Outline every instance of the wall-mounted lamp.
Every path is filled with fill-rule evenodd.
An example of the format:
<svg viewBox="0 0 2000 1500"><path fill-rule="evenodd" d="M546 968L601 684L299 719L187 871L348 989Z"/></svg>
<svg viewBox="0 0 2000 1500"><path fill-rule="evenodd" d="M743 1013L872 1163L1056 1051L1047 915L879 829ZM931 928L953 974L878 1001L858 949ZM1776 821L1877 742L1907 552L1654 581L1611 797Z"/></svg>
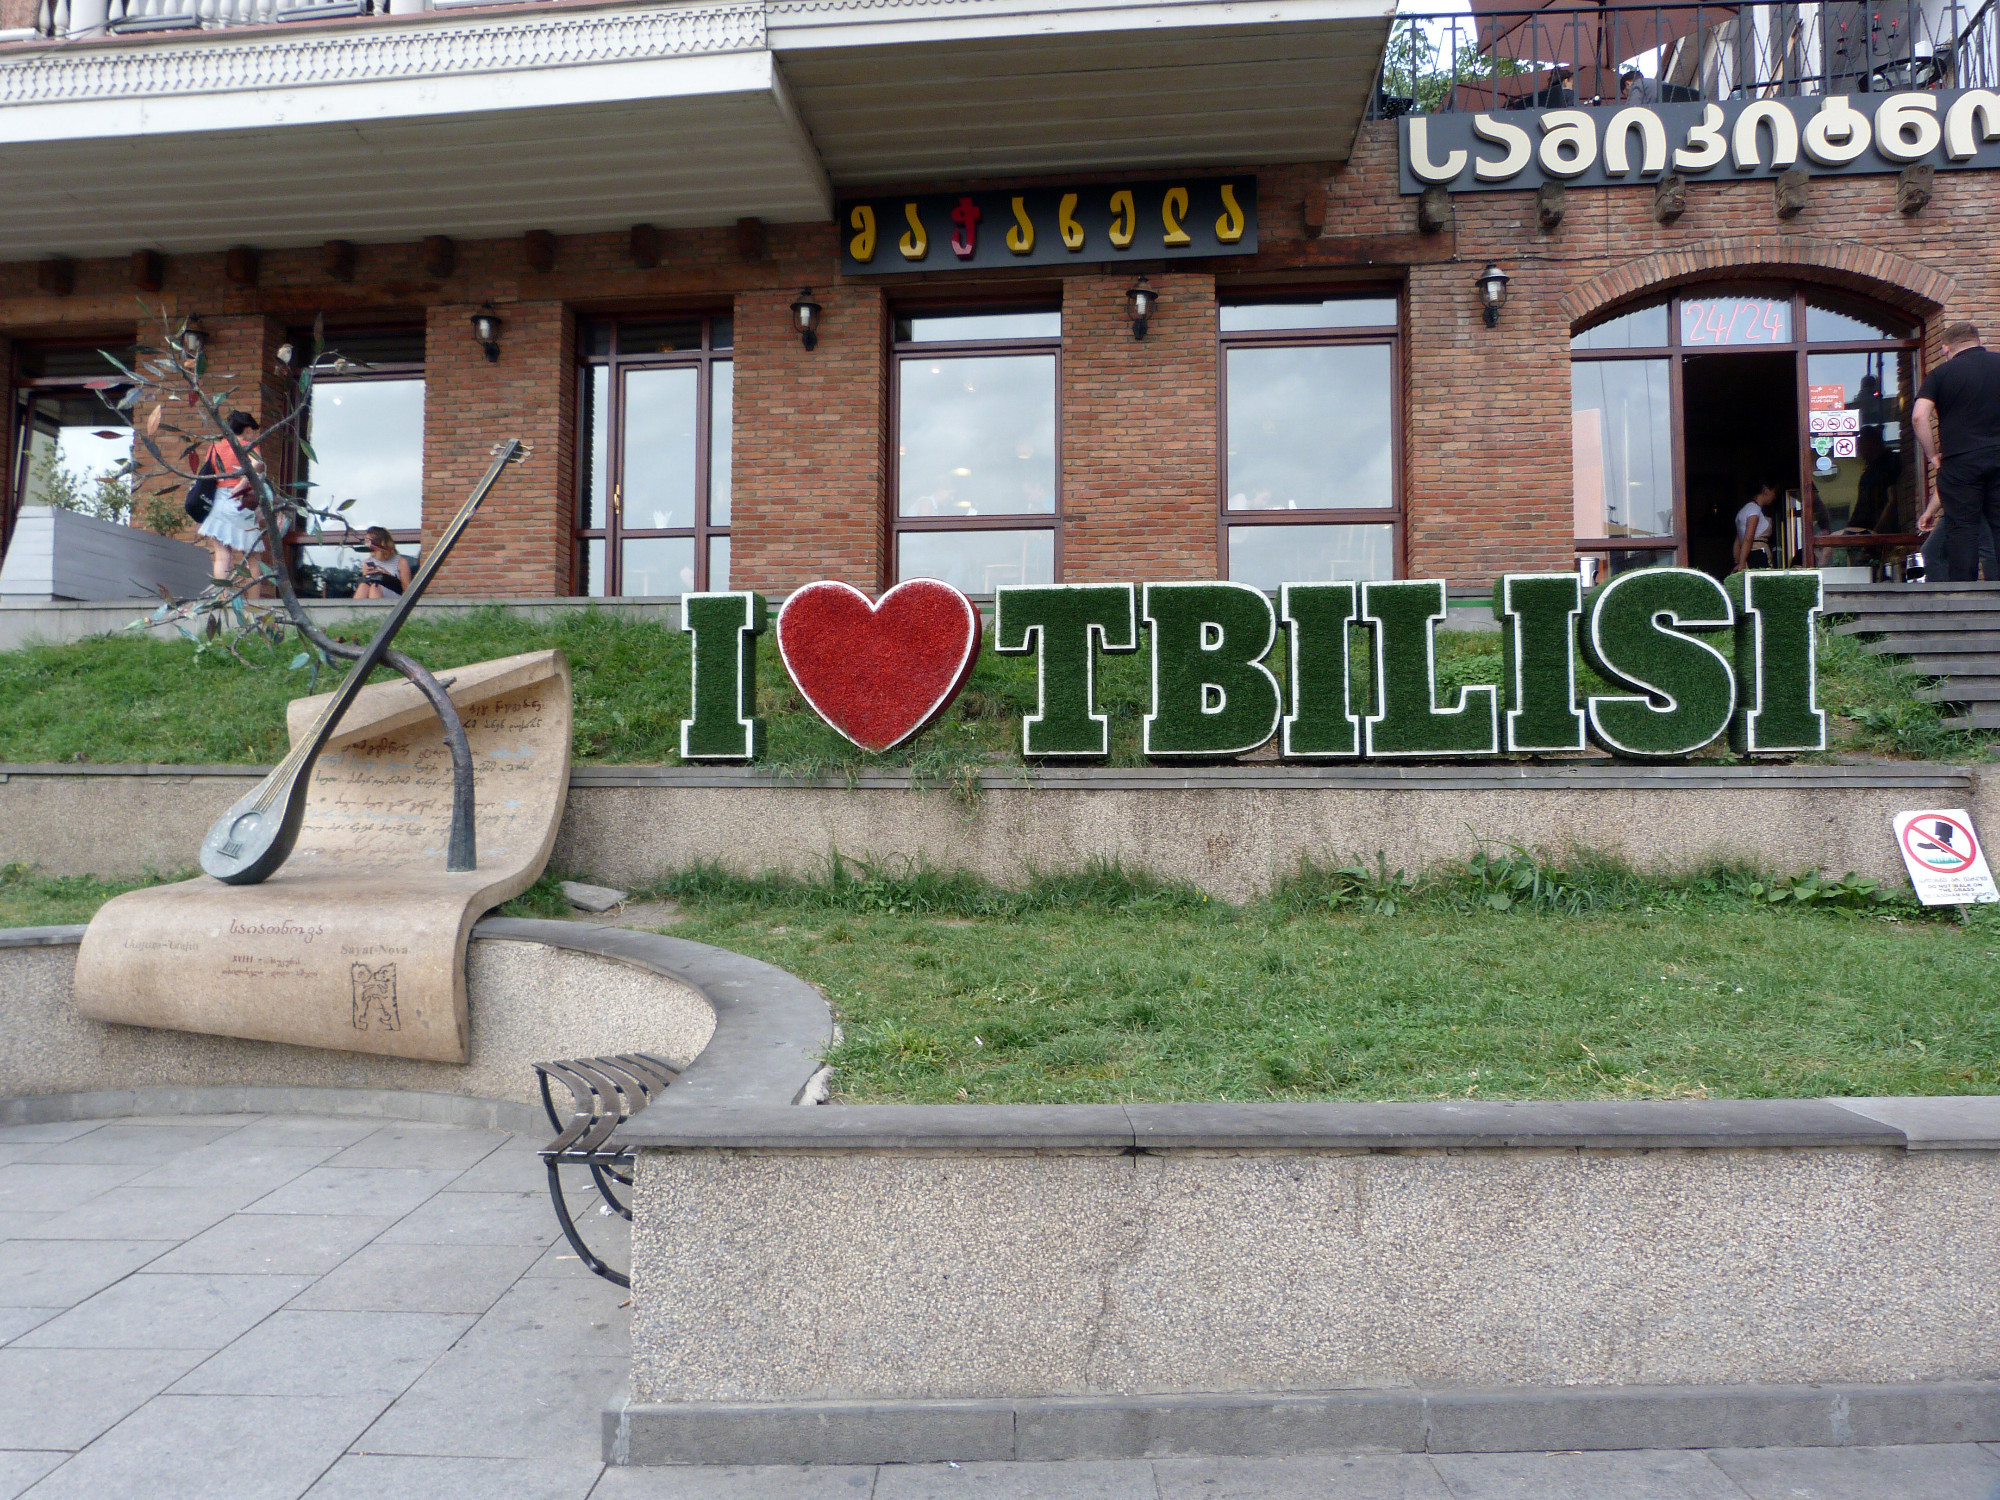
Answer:
<svg viewBox="0 0 2000 1500"><path fill-rule="evenodd" d="M1159 301L1158 293L1150 287L1146 277L1142 275L1127 291L1128 304L1133 336L1135 340L1144 340L1149 320Z"/></svg>
<svg viewBox="0 0 2000 1500"><path fill-rule="evenodd" d="M205 350L208 340L208 333L200 324L198 316L191 316L183 327L179 341L185 359L191 362L199 360Z"/></svg>
<svg viewBox="0 0 2000 1500"><path fill-rule="evenodd" d="M1497 326L1500 312L1506 301L1508 285L1511 279L1507 273L1495 263L1490 262L1475 280L1479 289L1485 323L1489 328Z"/></svg>
<svg viewBox="0 0 2000 1500"><path fill-rule="evenodd" d="M489 362L497 362L500 354L498 339L502 324L489 303L484 305L470 317L470 324L474 339L480 346Z"/></svg>
<svg viewBox="0 0 2000 1500"><path fill-rule="evenodd" d="M803 347L811 352L816 346L823 307L813 298L811 288L801 289L799 296L790 305L795 330L799 335Z"/></svg>

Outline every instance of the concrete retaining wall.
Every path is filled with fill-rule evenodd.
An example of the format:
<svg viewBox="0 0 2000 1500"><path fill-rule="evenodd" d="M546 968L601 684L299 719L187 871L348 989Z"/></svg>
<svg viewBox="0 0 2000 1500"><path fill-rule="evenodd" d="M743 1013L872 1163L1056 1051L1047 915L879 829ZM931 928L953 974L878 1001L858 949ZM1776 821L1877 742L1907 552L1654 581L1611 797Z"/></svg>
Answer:
<svg viewBox="0 0 2000 1500"><path fill-rule="evenodd" d="M633 1269L636 1310L632 1391L606 1418L609 1450L633 1462L739 1462L1091 1457L1386 1447L1678 1446L1681 1441L1888 1442L2000 1437L2000 1100L1583 1104L869 1108L641 1115L622 1134L640 1150ZM1873 1438L1816 1406L1801 1420L1796 1386L1853 1385ZM1944 1106L1944 1129L1889 1123L1907 1106ZM1584 1393L1622 1404L1619 1421L1577 1416ZM1974 1404L1922 1406L1973 1381ZM1455 1409L1456 1435L1439 1439L1437 1411Z"/></svg>
<svg viewBox="0 0 2000 1500"><path fill-rule="evenodd" d="M1810 867L1904 881L1889 829L1893 812L1924 806L1967 807L1982 828L2000 828L2000 769L1884 762L1830 766L1652 766L1588 762L1527 765L1314 768L1243 766L1180 770L1046 770L988 774L975 806L941 790L913 790L904 776L864 776L854 786L778 783L766 772L673 767L576 767L552 867L626 885L704 859L745 871L818 869L834 847L848 855L967 869L1002 883L1103 858L1197 884L1220 899L1245 900L1306 858L1339 863L1385 851L1391 867L1416 871L1464 856L1479 842L1614 853L1641 867L1674 870L1721 858L1787 874ZM123 877L188 868L209 825L261 772L255 767L56 767L0 767L0 863L21 861L48 873Z"/></svg>

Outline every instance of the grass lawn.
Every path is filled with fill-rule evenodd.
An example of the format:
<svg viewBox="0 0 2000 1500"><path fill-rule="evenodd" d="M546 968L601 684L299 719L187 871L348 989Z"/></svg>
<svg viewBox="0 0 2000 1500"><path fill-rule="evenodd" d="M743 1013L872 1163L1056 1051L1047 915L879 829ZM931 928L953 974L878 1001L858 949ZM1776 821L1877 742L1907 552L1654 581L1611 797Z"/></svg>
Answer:
<svg viewBox="0 0 2000 1500"><path fill-rule="evenodd" d="M270 763L284 753L284 704L306 690L306 674L285 669L298 648L245 648L246 665L212 650L197 659L194 645L127 634L0 653L0 764L84 760L102 763ZM575 671L575 758L599 763L670 764L677 762L678 724L688 711L688 638L652 623L585 611L542 624L495 609L457 620L414 619L397 644L435 669L554 646L565 650ZM760 708L769 724L771 766L803 777L879 766L910 767L925 777L948 783L969 768L1019 763L1018 715L1035 707L1034 661L983 651L968 687L945 716L913 745L884 758L859 753L812 715L785 676L767 632L760 662ZM1936 759L1986 758L2000 737L1945 731L1935 706L1914 700L1915 680L1893 664L1867 655L1852 639L1828 635L1821 641L1822 702L1836 715L1837 749ZM1140 765L1139 730L1146 699L1147 665L1144 652L1102 660L1100 699L1111 717L1113 765ZM1440 679L1445 687L1500 679L1499 635L1447 632L1439 634ZM1367 692L1365 678L1355 684L1357 704Z"/></svg>

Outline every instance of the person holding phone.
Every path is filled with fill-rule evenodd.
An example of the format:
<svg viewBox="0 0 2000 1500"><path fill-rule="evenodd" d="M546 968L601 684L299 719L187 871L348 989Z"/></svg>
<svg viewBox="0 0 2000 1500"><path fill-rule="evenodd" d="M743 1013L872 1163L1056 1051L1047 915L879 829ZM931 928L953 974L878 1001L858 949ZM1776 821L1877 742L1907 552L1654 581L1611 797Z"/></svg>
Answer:
<svg viewBox="0 0 2000 1500"><path fill-rule="evenodd" d="M365 530L367 557L362 564L361 581L354 596L358 599L381 599L401 596L410 584L412 576L409 559L399 552L390 531L382 526L371 526Z"/></svg>

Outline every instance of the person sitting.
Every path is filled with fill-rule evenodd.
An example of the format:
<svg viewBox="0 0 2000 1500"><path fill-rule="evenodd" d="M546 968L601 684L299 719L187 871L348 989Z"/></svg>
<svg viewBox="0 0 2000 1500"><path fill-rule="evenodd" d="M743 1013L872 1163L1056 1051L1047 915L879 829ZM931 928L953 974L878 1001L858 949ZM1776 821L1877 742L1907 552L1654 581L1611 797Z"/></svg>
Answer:
<svg viewBox="0 0 2000 1500"><path fill-rule="evenodd" d="M356 599L381 599L401 596L409 586L412 576L409 559L399 552L390 531L382 526L370 526L364 532L369 553L362 566L360 582L355 593Z"/></svg>
<svg viewBox="0 0 2000 1500"><path fill-rule="evenodd" d="M1760 559L1753 566L1769 568L1774 565L1773 527L1769 511L1778 498L1775 486L1766 479L1755 482L1751 496L1735 515L1734 573L1753 567L1752 558Z"/></svg>
<svg viewBox="0 0 2000 1500"><path fill-rule="evenodd" d="M1634 64L1627 63L1619 70L1619 92L1621 101L1629 105L1654 106L1661 102L1661 86L1658 80L1644 76Z"/></svg>

